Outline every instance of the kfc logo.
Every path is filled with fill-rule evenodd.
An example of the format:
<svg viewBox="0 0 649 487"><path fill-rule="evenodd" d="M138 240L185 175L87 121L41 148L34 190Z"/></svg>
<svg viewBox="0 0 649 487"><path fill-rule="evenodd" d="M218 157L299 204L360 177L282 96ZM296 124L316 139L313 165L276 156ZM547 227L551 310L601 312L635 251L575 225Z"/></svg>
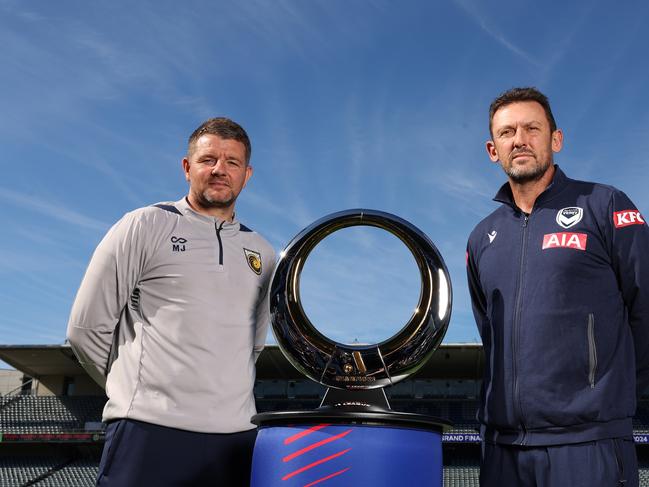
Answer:
<svg viewBox="0 0 649 487"><path fill-rule="evenodd" d="M551 248L569 248L583 251L586 250L587 238L587 234L579 233L562 232L558 233L553 233L544 235L542 248L543 250Z"/></svg>
<svg viewBox="0 0 649 487"><path fill-rule="evenodd" d="M645 223L639 211L635 210L624 210L622 211L614 212L613 216L615 227L618 228L626 227L626 226L639 224L641 225Z"/></svg>

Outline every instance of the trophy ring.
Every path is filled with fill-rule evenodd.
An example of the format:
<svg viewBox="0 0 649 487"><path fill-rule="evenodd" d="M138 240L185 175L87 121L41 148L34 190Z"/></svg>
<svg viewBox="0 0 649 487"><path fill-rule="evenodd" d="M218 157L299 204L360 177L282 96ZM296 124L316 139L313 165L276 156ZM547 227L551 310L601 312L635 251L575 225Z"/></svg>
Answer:
<svg viewBox="0 0 649 487"><path fill-rule="evenodd" d="M437 248L423 232L405 220L386 212L364 209L352 209L331 214L316 221L294 237L281 254L271 281L270 304L272 327L279 346L284 354L296 369L311 379L329 387L348 390L373 389L394 384L415 372L425 363L442 341L450 320L452 293L449 273ZM393 336L377 344L365 345L340 343L330 339L317 330L305 313L300 300L300 276L308 256L318 243L335 231L351 226L372 226L388 231L404 243L413 255L421 277L421 288L418 303L408 322Z"/></svg>

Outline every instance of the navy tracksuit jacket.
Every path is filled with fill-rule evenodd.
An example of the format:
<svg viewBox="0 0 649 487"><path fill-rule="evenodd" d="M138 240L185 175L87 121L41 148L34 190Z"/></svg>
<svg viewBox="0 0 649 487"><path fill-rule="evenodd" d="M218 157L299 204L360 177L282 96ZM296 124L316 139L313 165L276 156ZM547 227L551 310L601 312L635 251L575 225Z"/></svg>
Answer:
<svg viewBox="0 0 649 487"><path fill-rule="evenodd" d="M569 179L556 165L553 182L538 198L531 213L526 216L514 203L508 182L501 188L495 199L504 204L476 226L469 239L467 254L467 271L474 312L484 346L486 358L481 407L478 414L484 439L490 442L533 446L554 445L631 436L637 392L649 385L649 229L635 206L624 193L610 186Z"/></svg>

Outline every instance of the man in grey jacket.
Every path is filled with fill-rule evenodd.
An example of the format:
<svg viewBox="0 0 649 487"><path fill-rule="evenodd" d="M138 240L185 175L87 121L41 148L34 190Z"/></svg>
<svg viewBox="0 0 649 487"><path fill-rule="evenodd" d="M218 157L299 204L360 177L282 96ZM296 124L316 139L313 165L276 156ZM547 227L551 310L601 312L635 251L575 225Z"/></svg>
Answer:
<svg viewBox="0 0 649 487"><path fill-rule="evenodd" d="M163 202L127 213L105 236L93 255L73 305L67 331L68 339L83 366L98 383L105 386L108 399L102 418L108 425L97 483L101 486L248 485L252 452L256 431L249 418L256 413L253 392L256 358L263 347L268 327L267 291L275 260L274 250L263 238L239 222L234 213L236 199L252 174L250 141L244 129L230 119L216 118L205 122L189 137L188 152L181 162L190 188L187 196L175 202Z"/></svg>

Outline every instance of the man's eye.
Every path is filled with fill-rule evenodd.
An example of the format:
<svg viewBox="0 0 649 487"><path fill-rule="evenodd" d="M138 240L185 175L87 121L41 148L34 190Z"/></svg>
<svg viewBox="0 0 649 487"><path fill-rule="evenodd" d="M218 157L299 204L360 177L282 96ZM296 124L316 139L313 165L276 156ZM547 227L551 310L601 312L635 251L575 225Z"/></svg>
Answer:
<svg viewBox="0 0 649 487"><path fill-rule="evenodd" d="M201 160L201 163L207 166L213 167L216 163L216 160L211 158L209 158Z"/></svg>
<svg viewBox="0 0 649 487"><path fill-rule="evenodd" d="M502 131L500 133L501 138L502 137L508 137L514 134L512 129L507 129Z"/></svg>

